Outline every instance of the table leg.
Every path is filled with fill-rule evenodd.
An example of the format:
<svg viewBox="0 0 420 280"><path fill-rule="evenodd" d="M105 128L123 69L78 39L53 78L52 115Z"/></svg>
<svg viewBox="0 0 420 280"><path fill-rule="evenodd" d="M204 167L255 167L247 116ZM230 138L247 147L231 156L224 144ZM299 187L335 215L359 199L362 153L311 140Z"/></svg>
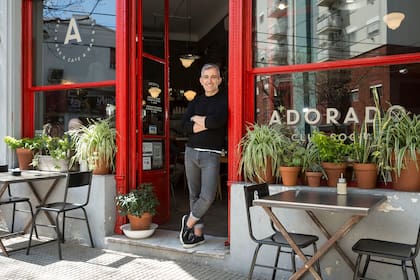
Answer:
<svg viewBox="0 0 420 280"><path fill-rule="evenodd" d="M306 211L309 216L312 220L322 232L327 239L328 241L331 237L331 235L328 231L316 216L312 211ZM333 245L336 250L348 265L353 271L354 273L355 269L355 266L352 260L350 259L336 241Z"/></svg>
<svg viewBox="0 0 420 280"><path fill-rule="evenodd" d="M45 203L49 197L52 191L58 182L60 180L57 178L58 179L54 179L54 181L49 188L46 193L44 197L42 198L32 183L33 182L27 182L31 190L35 196L40 206L41 205L45 204ZM44 211L45 214L49 221L52 225L55 225L55 221L54 220L49 213ZM31 225L32 221L30 221L25 225L24 230L26 233L28 229Z"/></svg>
<svg viewBox="0 0 420 280"><path fill-rule="evenodd" d="M9 185L9 183L5 182L7 183L3 183L3 185L0 190L0 197L3 195Z"/></svg>
<svg viewBox="0 0 420 280"><path fill-rule="evenodd" d="M313 263L310 266L308 260L302 251L296 244L287 231L277 218L269 207L263 207L263 208L269 216L272 221L277 228L284 237L291 247L302 260L305 264L303 268L304 270L301 275L302 275L308 270L310 271L313 276L316 280L320 280L322 279L318 274L314 268L312 267ZM292 278L295 274L289 279L298 279L296 278Z"/></svg>
<svg viewBox="0 0 420 280"><path fill-rule="evenodd" d="M0 248L3 252L5 255L5 256L9 257L9 255L1 239L0 240Z"/></svg>
<svg viewBox="0 0 420 280"><path fill-rule="evenodd" d="M354 215L349 218L327 241L325 244L324 243L320 249L306 262L304 266L299 269L290 279L298 279L304 275L304 274L308 269L308 267L312 267L312 265L332 247L336 242L338 240L344 236L350 229L362 219L362 216L360 216Z"/></svg>

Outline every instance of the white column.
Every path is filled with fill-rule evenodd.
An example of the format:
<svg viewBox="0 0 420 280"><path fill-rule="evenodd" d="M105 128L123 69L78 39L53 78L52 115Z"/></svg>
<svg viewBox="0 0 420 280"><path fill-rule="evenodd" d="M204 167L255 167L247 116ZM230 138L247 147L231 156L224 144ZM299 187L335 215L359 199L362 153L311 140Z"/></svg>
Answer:
<svg viewBox="0 0 420 280"><path fill-rule="evenodd" d="M21 135L21 96L22 92L21 83L22 72L21 65L21 36L22 32L21 17L21 0L2 0L0 3L0 91L0 164L7 163L11 166L17 165L15 153L8 148L3 141L3 137L7 135L18 137Z"/></svg>

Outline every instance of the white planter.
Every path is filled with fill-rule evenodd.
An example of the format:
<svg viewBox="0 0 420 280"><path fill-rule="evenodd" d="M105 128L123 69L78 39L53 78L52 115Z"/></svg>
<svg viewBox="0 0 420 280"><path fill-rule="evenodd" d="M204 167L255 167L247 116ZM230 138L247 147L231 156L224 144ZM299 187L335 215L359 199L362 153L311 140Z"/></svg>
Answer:
<svg viewBox="0 0 420 280"><path fill-rule="evenodd" d="M38 158L38 170L45 171L58 171L63 172L68 171L69 167L69 159L55 159L50 156L43 155L39 155Z"/></svg>

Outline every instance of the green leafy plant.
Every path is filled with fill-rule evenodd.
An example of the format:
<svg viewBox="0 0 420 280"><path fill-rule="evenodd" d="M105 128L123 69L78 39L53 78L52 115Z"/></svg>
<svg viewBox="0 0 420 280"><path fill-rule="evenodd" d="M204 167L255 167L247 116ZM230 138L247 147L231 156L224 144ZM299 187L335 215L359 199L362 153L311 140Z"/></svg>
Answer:
<svg viewBox="0 0 420 280"><path fill-rule="evenodd" d="M312 140L309 140L306 145L305 149L305 153L303 159L302 172L321 172L325 178L327 176L321 164L321 159L319 153L319 151L317 147Z"/></svg>
<svg viewBox="0 0 420 280"><path fill-rule="evenodd" d="M60 160L69 160L71 156L72 149L72 145L69 139L69 135L65 134L61 137L52 137L47 135L43 135L37 138L37 152L34 157L31 164L35 167L39 167L40 156L50 156L54 161L55 169L60 170Z"/></svg>
<svg viewBox="0 0 420 280"><path fill-rule="evenodd" d="M304 162L305 152L305 148L302 143L301 143L297 141L293 141L289 136L285 135L281 138L283 139L282 143L281 150L279 150L279 163L281 166L296 167L302 167Z"/></svg>
<svg viewBox="0 0 420 280"><path fill-rule="evenodd" d="M92 170L97 162L103 160L106 166L114 170L115 166L115 157L117 149L116 140L116 129L111 127L110 123L110 119L106 119L102 120L89 120L88 126L82 125L77 129L69 131L71 138L74 143L75 153L71 161L86 161L89 165Z"/></svg>
<svg viewBox="0 0 420 280"><path fill-rule="evenodd" d="M364 121L359 131L355 130L354 133L354 141L351 147L352 158L359 163L377 163L379 159L379 155L380 153L379 149L378 138L375 132L369 133L367 129L367 125Z"/></svg>
<svg viewBox="0 0 420 280"><path fill-rule="evenodd" d="M271 164L271 172L273 176L278 175L279 159L278 154L281 149L283 140L280 134L276 128L272 126L256 124L246 127L247 132L242 138L238 146L238 154L240 158L238 173L243 175L245 180L248 181L254 182L255 180L264 181L264 175L269 165Z"/></svg>
<svg viewBox="0 0 420 280"><path fill-rule="evenodd" d="M314 131L311 137L311 140L317 148L319 153L320 160L324 162L331 162L336 163L345 162L348 155L351 149L349 145L344 143L344 141L340 140L333 136L327 135L325 133L318 131Z"/></svg>
<svg viewBox="0 0 420 280"><path fill-rule="evenodd" d="M142 183L135 189L126 194L120 194L116 196L115 200L118 211L120 215L124 216L130 214L135 216L140 217L145 213L149 213L152 215L156 215L156 207L160 204L153 190L152 184L148 183Z"/></svg>
<svg viewBox="0 0 420 280"><path fill-rule="evenodd" d="M28 138L27 137L19 139L16 138L11 136L5 136L3 140L12 150L16 150L18 148L24 148L32 150L36 150L39 149L40 141L40 137Z"/></svg>
<svg viewBox="0 0 420 280"><path fill-rule="evenodd" d="M413 115L401 107L393 107L394 109L388 111L384 114L383 121L383 134L381 140L382 147L381 152L381 158L380 167L384 170L395 170L398 176L400 176L401 170L405 167L406 153L410 159L417 161L417 154L420 150L420 115ZM418 168L417 163L416 162L417 170Z"/></svg>

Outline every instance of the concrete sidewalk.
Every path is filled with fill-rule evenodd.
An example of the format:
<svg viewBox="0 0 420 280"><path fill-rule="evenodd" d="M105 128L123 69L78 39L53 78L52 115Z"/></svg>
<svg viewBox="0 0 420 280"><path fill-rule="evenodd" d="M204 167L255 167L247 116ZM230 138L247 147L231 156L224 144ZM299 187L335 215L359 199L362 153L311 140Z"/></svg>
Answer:
<svg viewBox="0 0 420 280"><path fill-rule="evenodd" d="M79 279L99 279L103 280L112 279L116 279L120 280L124 279L174 279L178 280L197 279L215 279L234 280L247 279L246 276L226 271L218 270L212 267L190 263L184 263L177 261L147 258L137 255L102 249L92 248L80 245L77 241L69 241L62 245L63 255L63 261L58 259L57 245L55 242L42 245L32 248L28 256L25 250L21 250L10 253L10 257L6 257L0 253L0 264L1 270L0 279L38 280Z"/></svg>

